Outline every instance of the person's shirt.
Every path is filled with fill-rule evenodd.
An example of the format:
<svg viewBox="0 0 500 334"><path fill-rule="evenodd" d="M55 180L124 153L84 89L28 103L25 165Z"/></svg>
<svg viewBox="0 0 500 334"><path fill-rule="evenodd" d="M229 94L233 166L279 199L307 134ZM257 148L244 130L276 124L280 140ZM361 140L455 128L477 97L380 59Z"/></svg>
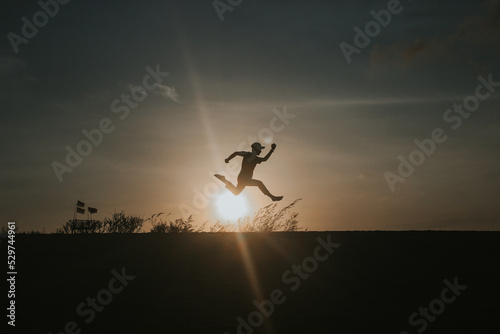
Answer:
<svg viewBox="0 0 500 334"><path fill-rule="evenodd" d="M238 177L242 177L244 178L251 179L253 175L253 172L257 164L261 163L263 159L255 155L251 152L240 152L243 156L241 170Z"/></svg>

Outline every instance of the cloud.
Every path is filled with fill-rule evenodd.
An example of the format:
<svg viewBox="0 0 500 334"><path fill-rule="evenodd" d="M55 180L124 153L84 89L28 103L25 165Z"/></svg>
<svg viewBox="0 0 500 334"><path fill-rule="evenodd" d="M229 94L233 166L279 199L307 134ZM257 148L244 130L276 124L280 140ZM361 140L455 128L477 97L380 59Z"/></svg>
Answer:
<svg viewBox="0 0 500 334"><path fill-rule="evenodd" d="M482 4L482 13L465 17L452 33L444 36L439 36L429 40L418 38L412 42L402 41L398 43L387 45L376 44L371 51L370 58L370 69L375 70L381 67L393 66L405 69L416 65L436 63L464 62L480 70L487 70L483 57L496 56L500 55L500 0L485 0Z"/></svg>
<svg viewBox="0 0 500 334"><path fill-rule="evenodd" d="M28 67L25 61L13 55L0 51L0 85L12 86L36 80L28 71Z"/></svg>
<svg viewBox="0 0 500 334"><path fill-rule="evenodd" d="M165 85L158 84L157 87L158 93L165 97L172 99L175 102L181 104L180 100L179 99L179 95L176 90L174 86L170 87Z"/></svg>
<svg viewBox="0 0 500 334"><path fill-rule="evenodd" d="M12 76L17 74L21 71L25 69L25 63L17 57L8 55L4 55L0 54L0 76L3 77L8 76Z"/></svg>
<svg viewBox="0 0 500 334"><path fill-rule="evenodd" d="M18 98L18 99L22 100L21 96L25 93L27 88L31 86L32 84L37 82L37 80L30 72L27 63L23 60L15 56L0 50L0 101L12 101ZM4 109L5 105L3 105Z"/></svg>
<svg viewBox="0 0 500 334"><path fill-rule="evenodd" d="M163 96L172 100L177 103L181 104L181 101L179 99L179 95L176 90L174 86L170 87L165 85L157 84L155 89L152 92ZM144 87L131 84L129 84L128 87L129 90L133 90L138 93L142 95L148 95L147 91Z"/></svg>

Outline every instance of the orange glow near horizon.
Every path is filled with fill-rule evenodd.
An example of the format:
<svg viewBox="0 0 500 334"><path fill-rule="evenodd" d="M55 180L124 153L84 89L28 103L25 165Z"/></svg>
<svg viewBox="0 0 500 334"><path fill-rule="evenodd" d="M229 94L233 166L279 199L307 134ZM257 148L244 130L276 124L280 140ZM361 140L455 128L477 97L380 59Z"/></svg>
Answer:
<svg viewBox="0 0 500 334"><path fill-rule="evenodd" d="M234 221L245 216L248 212L248 204L245 196L241 194L239 196L235 196L227 190L221 193L215 200L215 205L219 215L228 220Z"/></svg>

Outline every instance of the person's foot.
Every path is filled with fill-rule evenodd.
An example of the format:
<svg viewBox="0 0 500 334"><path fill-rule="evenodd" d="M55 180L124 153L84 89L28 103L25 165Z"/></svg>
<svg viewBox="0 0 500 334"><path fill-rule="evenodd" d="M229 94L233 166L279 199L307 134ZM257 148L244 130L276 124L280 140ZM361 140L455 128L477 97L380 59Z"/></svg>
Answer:
<svg viewBox="0 0 500 334"><path fill-rule="evenodd" d="M279 201L283 199L283 196L274 196L270 198L274 201Z"/></svg>
<svg viewBox="0 0 500 334"><path fill-rule="evenodd" d="M214 174L214 176L220 180L225 184L227 184L227 180L226 180L225 176L218 174Z"/></svg>

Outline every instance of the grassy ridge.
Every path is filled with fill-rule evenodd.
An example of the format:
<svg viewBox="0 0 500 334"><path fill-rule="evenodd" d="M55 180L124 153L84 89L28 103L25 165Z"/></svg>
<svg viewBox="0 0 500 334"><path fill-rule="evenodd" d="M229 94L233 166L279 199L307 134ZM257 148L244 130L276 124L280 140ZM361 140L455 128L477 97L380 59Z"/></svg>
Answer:
<svg viewBox="0 0 500 334"><path fill-rule="evenodd" d="M500 233L492 232L303 232L295 233L266 233L106 234L90 235L19 235L17 243L18 277L18 329L22 332L58 333L69 320L77 321L83 333L145 333L149 332L176 333L236 333L238 317L245 318L256 309L252 301L259 300L249 269L257 279L261 299L269 299L272 290L281 289L286 299L255 333L263 333L271 329L276 333L318 333L322 332L349 333L398 333L403 330L416 333L407 321L410 315L440 295L444 279L458 278L460 283L468 286L467 290L426 329L425 333L469 333L496 326L500 292L494 270L498 264ZM110 271L122 269L136 277L123 291L113 297L113 301L87 325L75 310L77 306L106 287L112 275ZM300 279L300 287L291 291L292 283L283 281L283 274L310 257L318 245L317 238L328 239L341 245L326 261L320 263L307 279ZM290 273L288 278L298 276Z"/></svg>

